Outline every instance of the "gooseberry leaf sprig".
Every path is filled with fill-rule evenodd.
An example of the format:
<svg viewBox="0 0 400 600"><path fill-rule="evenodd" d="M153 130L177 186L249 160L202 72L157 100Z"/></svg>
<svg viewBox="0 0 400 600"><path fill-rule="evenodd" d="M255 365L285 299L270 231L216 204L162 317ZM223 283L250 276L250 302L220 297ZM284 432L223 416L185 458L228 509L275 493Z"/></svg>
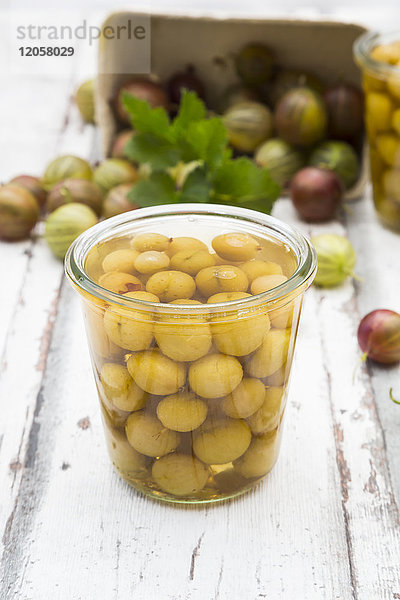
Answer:
<svg viewBox="0 0 400 600"><path fill-rule="evenodd" d="M151 169L149 176L135 184L128 196L131 202L140 206L153 206L167 203L206 202L242 206L269 213L280 192L279 186L272 180L267 171L259 167L251 160L245 157L233 158L228 143L227 129L220 117L207 117L206 107L196 94L185 90L182 95L182 99L177 116L171 121L163 108L152 109L147 103L127 94L123 96L124 105L130 115L135 134L124 148L130 159L139 163L147 163ZM179 174L187 169L183 181L179 182Z"/></svg>

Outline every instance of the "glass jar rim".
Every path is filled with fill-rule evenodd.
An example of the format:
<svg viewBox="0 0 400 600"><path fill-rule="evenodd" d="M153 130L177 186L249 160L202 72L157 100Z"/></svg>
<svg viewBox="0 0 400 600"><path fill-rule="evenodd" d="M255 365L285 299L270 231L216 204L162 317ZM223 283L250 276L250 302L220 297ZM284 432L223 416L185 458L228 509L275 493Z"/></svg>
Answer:
<svg viewBox="0 0 400 600"><path fill-rule="evenodd" d="M311 285L317 268L316 253L309 239L296 229L273 217L256 211L224 205L188 203L156 206L129 211L102 221L82 233L71 245L65 257L65 271L72 284L82 291L108 304L154 312L160 312L172 315L195 313L200 316L205 314L238 311L247 311L266 303L275 305L290 295L291 300ZM167 215L172 216L200 216L229 218L268 228L271 234L279 234L296 254L298 264L293 274L283 283L263 293L234 301L207 304L173 304L145 301L112 292L104 288L91 279L86 273L84 262L88 253L106 232L112 233L123 225L139 223Z"/></svg>
<svg viewBox="0 0 400 600"><path fill-rule="evenodd" d="M371 56L371 51L379 42L384 43L390 43L394 41L400 41L400 31L380 32L372 30L363 34L355 40L353 47L354 56L356 61L362 68L366 68L370 71L380 76L385 75L387 76L394 75L400 78L400 67L383 62L375 59Z"/></svg>

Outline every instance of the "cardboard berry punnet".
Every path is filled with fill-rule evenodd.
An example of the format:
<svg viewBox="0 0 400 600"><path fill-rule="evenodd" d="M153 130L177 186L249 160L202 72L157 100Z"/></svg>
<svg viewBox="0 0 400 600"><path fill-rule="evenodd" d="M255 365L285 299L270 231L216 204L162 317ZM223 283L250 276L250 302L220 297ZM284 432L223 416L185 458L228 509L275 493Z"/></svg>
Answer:
<svg viewBox="0 0 400 600"><path fill-rule="evenodd" d="M274 53L277 65L290 69L302 69L317 76L328 86L343 82L360 86L360 72L353 59L352 44L365 31L364 27L355 24L329 21L283 20L204 17L157 14L148 15L132 12L119 12L109 16L103 26L103 32L108 27L115 31L129 23L131 28L148 35L145 57L138 57L132 49L139 47L129 39L100 40L96 94L96 119L102 134L103 152L108 155L119 127L114 115L113 103L116 92L120 85L136 75L151 75L164 82L175 73L183 69L189 64L193 64L199 77L205 83L207 104L211 110L216 108L221 94L228 86L238 82L233 55L248 42L258 42L267 45ZM365 186L367 178L367 167L364 153L359 181L346 193L346 200L359 197Z"/></svg>

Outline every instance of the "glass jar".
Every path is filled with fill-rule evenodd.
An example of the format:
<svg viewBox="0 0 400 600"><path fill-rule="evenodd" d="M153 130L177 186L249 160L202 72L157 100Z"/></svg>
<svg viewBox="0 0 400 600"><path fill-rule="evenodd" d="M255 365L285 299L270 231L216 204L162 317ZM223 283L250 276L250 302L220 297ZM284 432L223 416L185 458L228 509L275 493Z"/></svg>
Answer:
<svg viewBox="0 0 400 600"><path fill-rule="evenodd" d="M66 273L81 296L94 373L99 396L109 454L118 473L139 491L164 501L197 503L224 500L250 489L271 470L278 456L290 372L304 291L311 285L316 269L316 255L309 241L298 232L272 217L253 211L225 206L201 204L182 204L135 210L104 221L83 233L71 246L66 257Z"/></svg>
<svg viewBox="0 0 400 600"><path fill-rule="evenodd" d="M384 224L396 230L400 231L400 32L380 34L375 32L368 32L364 34L355 42L354 49L355 58L362 70L365 95L365 118L370 150L370 163L373 188L374 203L378 214Z"/></svg>

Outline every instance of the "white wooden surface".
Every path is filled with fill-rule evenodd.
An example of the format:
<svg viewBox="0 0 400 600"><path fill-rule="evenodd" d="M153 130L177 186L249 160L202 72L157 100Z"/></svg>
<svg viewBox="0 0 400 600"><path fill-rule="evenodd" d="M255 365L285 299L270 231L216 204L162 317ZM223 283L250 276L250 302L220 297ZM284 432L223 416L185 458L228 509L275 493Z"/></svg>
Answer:
<svg viewBox="0 0 400 600"><path fill-rule="evenodd" d="M197 508L174 507L143 498L117 477L107 458L78 299L63 277L62 265L53 259L38 232L31 241L0 246L0 600L154 600L256 600L392 600L400 597L400 408L389 400L390 386L400 398L399 367L383 369L369 364L361 366L352 380L359 355L355 333L361 316L377 307L400 309L400 237L382 228L376 220L368 193L365 198L351 206L339 222L310 229L297 221L288 201L279 201L274 214L310 233L333 231L348 234L358 253L357 272L364 280L327 291L312 288L307 294L295 360L281 456L275 469L262 485L243 497L224 504ZM99 145L94 127L82 125L69 96L86 71L88 64L84 59L59 80L9 79L0 99L0 176L3 181L22 171L39 173L54 155L69 151L95 160Z"/></svg>

